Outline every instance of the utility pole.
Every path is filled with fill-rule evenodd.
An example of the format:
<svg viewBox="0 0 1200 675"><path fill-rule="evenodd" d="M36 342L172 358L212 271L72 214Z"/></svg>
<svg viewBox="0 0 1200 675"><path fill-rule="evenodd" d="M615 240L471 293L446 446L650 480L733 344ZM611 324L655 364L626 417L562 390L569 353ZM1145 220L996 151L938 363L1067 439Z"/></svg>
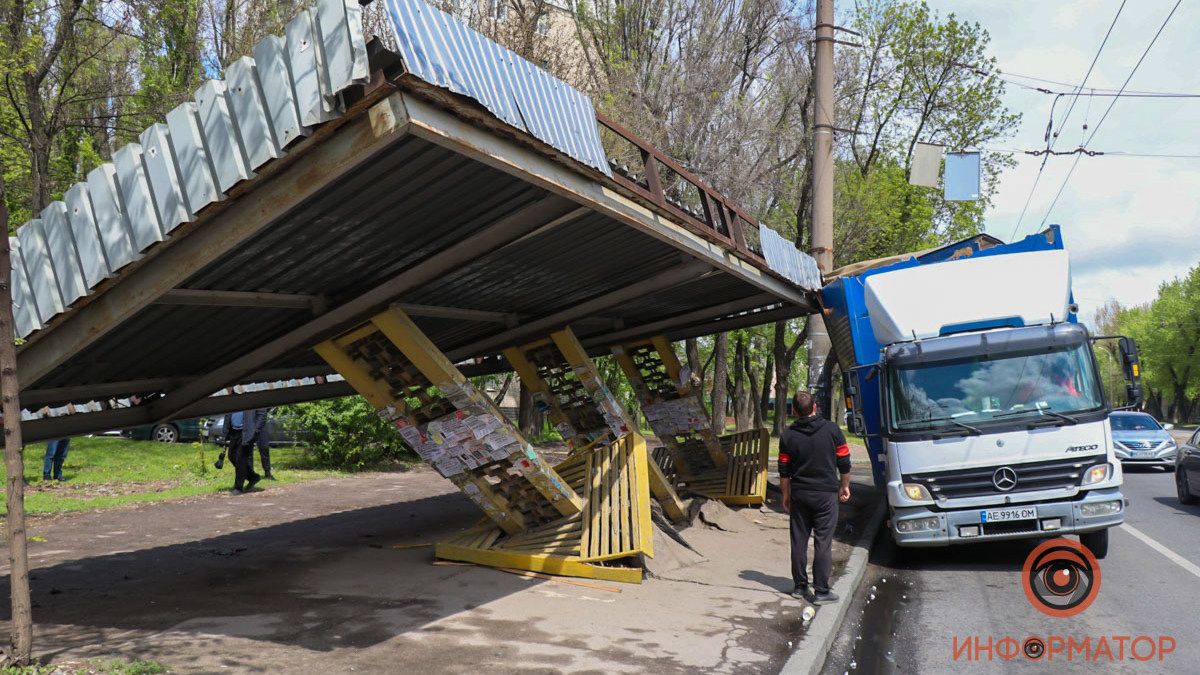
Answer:
<svg viewBox="0 0 1200 675"><path fill-rule="evenodd" d="M810 253L814 257L823 276L832 272L833 256L833 188L834 166L832 153L834 126L833 114L834 100L834 13L833 0L817 0L816 5L814 78L815 82L815 105L813 130L812 201L812 223L810 233ZM823 319L818 315L811 315L807 323L808 353L808 388L816 397L820 413L829 419L832 415L832 371L827 365L831 344Z"/></svg>
<svg viewBox="0 0 1200 675"><path fill-rule="evenodd" d="M3 240L0 244L0 401L2 405L6 478L7 534L10 563L11 630L11 648L2 665L24 666L30 664L32 651L32 623L24 505L24 472L16 364L11 279L11 255L3 175L0 169L0 227L3 231Z"/></svg>

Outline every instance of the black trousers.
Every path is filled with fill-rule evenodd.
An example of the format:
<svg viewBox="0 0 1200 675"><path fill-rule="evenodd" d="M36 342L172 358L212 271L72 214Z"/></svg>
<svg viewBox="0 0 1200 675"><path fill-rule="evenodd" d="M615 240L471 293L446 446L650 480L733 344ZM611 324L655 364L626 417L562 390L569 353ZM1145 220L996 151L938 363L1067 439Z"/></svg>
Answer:
<svg viewBox="0 0 1200 675"><path fill-rule="evenodd" d="M266 476L271 476L272 472L271 468L270 451L269 443L265 442L261 438L257 444L258 453L263 471Z"/></svg>
<svg viewBox="0 0 1200 675"><path fill-rule="evenodd" d="M824 593L830 590L829 584L832 567L832 540L839 513L837 492L819 492L793 489L791 495L790 532L792 576L796 587L809 584L807 550L810 534L814 541L814 555L812 575L812 584L816 593Z"/></svg>
<svg viewBox="0 0 1200 675"><path fill-rule="evenodd" d="M242 490L246 481L257 482L261 477L253 470L253 457L254 445L242 445L242 433L239 429L229 432L228 441L228 456L234 467L235 475L234 489Z"/></svg>

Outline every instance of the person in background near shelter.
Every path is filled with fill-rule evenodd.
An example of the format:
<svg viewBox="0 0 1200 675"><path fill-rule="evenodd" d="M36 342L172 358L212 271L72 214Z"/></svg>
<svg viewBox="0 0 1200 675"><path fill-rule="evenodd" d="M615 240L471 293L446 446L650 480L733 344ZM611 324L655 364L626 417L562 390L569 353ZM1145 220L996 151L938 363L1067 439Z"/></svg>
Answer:
<svg viewBox="0 0 1200 675"><path fill-rule="evenodd" d="M265 426L266 418L261 410L247 410L227 414L225 419L226 439L229 459L233 464L235 472L233 494L241 494L254 488L262 477L253 470L253 452L258 435Z"/></svg>
<svg viewBox="0 0 1200 675"><path fill-rule="evenodd" d="M59 481L64 481L62 470L69 448L70 438L62 438L48 441L44 457L43 470L43 480L48 481L52 479Z"/></svg>
<svg viewBox="0 0 1200 675"><path fill-rule="evenodd" d="M849 498L850 451L843 433L836 424L817 415L813 395L800 390L793 399L793 410L798 419L782 434L779 447L778 464L784 509L790 516L791 567L794 584L793 597L803 598L816 605L832 603L840 598L829 589L832 566L832 539L839 512L838 501L847 502ZM807 549L810 533L815 541L811 589L807 570Z"/></svg>
<svg viewBox="0 0 1200 675"><path fill-rule="evenodd" d="M276 480L272 473L270 455L270 416L274 409L260 409L253 412L257 415L260 415L262 420L262 427L258 434L256 443L261 464L263 471L263 478L267 480Z"/></svg>

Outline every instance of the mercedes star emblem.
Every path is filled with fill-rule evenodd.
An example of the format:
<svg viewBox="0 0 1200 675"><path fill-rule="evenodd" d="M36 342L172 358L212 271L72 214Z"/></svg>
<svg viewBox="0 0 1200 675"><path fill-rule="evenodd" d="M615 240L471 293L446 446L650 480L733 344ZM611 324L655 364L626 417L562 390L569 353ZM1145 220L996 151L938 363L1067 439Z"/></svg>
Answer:
<svg viewBox="0 0 1200 675"><path fill-rule="evenodd" d="M1012 490L1017 484L1017 473L1010 467L1001 467L994 472L992 479L994 485L999 491L1006 492Z"/></svg>

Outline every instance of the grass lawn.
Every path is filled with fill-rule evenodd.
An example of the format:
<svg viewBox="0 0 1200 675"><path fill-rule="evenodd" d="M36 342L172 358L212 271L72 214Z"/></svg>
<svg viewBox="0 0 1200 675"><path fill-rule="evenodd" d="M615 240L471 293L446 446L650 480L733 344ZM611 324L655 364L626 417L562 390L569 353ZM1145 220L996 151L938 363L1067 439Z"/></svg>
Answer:
<svg viewBox="0 0 1200 675"><path fill-rule="evenodd" d="M230 490L233 482L233 466L227 461L222 471L213 467L219 448L210 444L188 443L167 444L149 441L135 441L117 437L72 437L63 472L65 482L42 481L42 466L45 444L26 445L24 455L26 486L25 501L27 513L51 513L118 506L133 503L159 501ZM305 460L303 448L280 447L271 449L273 473L280 483L295 483L339 474L334 471L315 469ZM261 471L255 451L255 469ZM0 515L7 512L0 502Z"/></svg>

